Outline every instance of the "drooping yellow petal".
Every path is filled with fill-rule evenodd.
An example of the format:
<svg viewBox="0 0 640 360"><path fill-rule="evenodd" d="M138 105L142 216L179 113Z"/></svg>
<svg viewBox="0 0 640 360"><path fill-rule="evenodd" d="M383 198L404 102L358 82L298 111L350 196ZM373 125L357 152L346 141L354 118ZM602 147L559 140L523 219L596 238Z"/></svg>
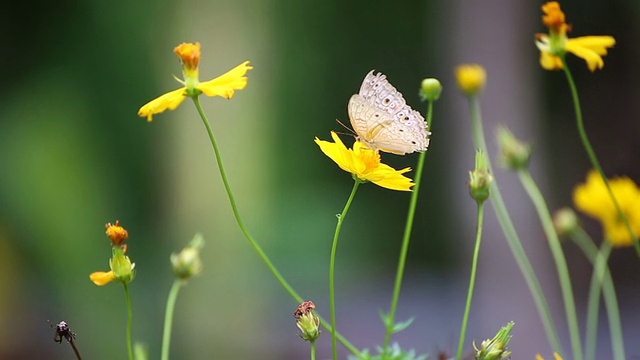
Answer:
<svg viewBox="0 0 640 360"><path fill-rule="evenodd" d="M113 271L103 272L105 271L99 271L97 272L93 272L90 276L90 280L95 284L99 286L103 286L107 284L115 279L115 276Z"/></svg>
<svg viewBox="0 0 640 360"><path fill-rule="evenodd" d="M219 96L231 99L234 94L235 90L239 90L245 88L247 83L247 77L245 76L246 72L252 69L253 67L249 65L249 61L245 61L245 62L237 66L233 69L222 75L212 80L200 83L196 88L201 91L206 95L211 97L215 96Z"/></svg>
<svg viewBox="0 0 640 360"><path fill-rule="evenodd" d="M602 56L607 55L607 48L612 47L615 43L615 39L610 36L584 36L586 37L570 38L565 47L566 51L570 52L586 61L589 69L592 72L603 67L604 63Z"/></svg>
<svg viewBox="0 0 640 360"><path fill-rule="evenodd" d="M178 107L185 98L185 92L186 88L182 86L182 88L169 92L149 102L140 108L137 114L141 117L146 117L148 121L152 121L153 115L164 112L166 110L173 110Z"/></svg>
<svg viewBox="0 0 640 360"><path fill-rule="evenodd" d="M540 56L540 63L543 68L547 70L561 70L563 67L562 60L557 56L551 55L550 53L543 51L541 51Z"/></svg>
<svg viewBox="0 0 640 360"><path fill-rule="evenodd" d="M330 158L342 169L352 174L362 181L369 181L379 186L393 190L404 191L411 191L412 180L402 175L411 169L407 168L400 170L396 170L389 166L380 162L380 156L378 152L367 148L361 143L357 141L354 144L353 149L348 149L335 132L330 132L334 143L317 139L314 140L319 146L322 152Z"/></svg>

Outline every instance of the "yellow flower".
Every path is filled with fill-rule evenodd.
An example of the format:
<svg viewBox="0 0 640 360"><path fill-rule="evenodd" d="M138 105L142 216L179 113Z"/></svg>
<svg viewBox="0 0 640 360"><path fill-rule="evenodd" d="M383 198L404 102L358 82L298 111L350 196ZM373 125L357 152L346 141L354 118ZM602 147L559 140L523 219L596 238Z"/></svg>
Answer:
<svg viewBox="0 0 640 360"><path fill-rule="evenodd" d="M334 143L326 141L320 140L316 137L314 141L318 144L323 153L333 160L340 168L352 174L356 178L362 181L369 181L379 186L393 190L404 191L411 191L412 180L402 175L412 169L406 168L400 170L396 170L389 166L380 162L380 156L378 152L367 148L359 141L354 142L353 149L347 148L335 132L331 132Z"/></svg>
<svg viewBox="0 0 640 360"><path fill-rule="evenodd" d="M110 223L105 224L107 228L106 233L112 242L112 256L109 262L110 271L101 271L90 273L90 280L99 286L103 286L115 280L127 284L132 281L135 275L135 265L125 254L127 250L127 245L122 243L128 236L128 232L116 221L115 226Z"/></svg>
<svg viewBox="0 0 640 360"><path fill-rule="evenodd" d="M478 93L485 86L486 80L486 73L484 68L477 64L467 64L456 67L455 72L458 86L463 93L467 95L473 95Z"/></svg>
<svg viewBox="0 0 640 360"><path fill-rule="evenodd" d="M591 170L587 176L586 183L578 185L574 190L573 197L574 204L578 210L600 221L603 227L605 238L611 242L615 247L631 246L633 243L628 231L624 223L620 218L615 206L609 195L604 182L597 171ZM609 184L614 195L635 234L640 234L640 188L630 179L626 177L621 177L608 180Z"/></svg>
<svg viewBox="0 0 640 360"><path fill-rule="evenodd" d="M561 356L559 354L555 353L554 354L554 359L557 360L563 360ZM544 359L541 355L537 354L536 356L536 360L544 360Z"/></svg>
<svg viewBox="0 0 640 360"><path fill-rule="evenodd" d="M247 81L246 72L252 69L248 60L222 75L207 82L200 82L198 76L198 65L200 57L200 43L182 43L174 49L174 53L180 58L182 64L184 80L175 79L185 86L167 93L149 102L140 108L138 115L142 117L146 117L148 121L152 121L154 115L162 112L168 109L173 110L178 107L186 97L196 97L203 93L209 97L220 96L230 100L233 96L235 91L246 87Z"/></svg>
<svg viewBox="0 0 640 360"><path fill-rule="evenodd" d="M542 18L543 24L549 28L549 34L536 34L536 45L541 52L540 59L540 63L543 68L549 70L559 70L563 68L562 57L568 52L585 60L590 71L592 72L603 67L604 63L602 56L607 55L607 48L613 47L615 40L612 36L588 36L573 38L567 38L567 32L571 30L571 26L565 23L565 16L557 2L548 2L541 7L545 14Z"/></svg>

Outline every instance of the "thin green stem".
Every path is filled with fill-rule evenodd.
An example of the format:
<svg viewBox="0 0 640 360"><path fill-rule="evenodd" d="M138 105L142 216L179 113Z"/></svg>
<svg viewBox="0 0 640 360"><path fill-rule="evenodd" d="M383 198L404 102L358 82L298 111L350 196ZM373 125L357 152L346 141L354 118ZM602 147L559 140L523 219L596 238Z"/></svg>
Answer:
<svg viewBox="0 0 640 360"><path fill-rule="evenodd" d="M169 360L169 353L171 337L173 315L175 307L176 300L180 289L182 285L182 281L180 279L176 279L173 284L169 292L165 314L165 319L163 333L162 347L161 356L161 360Z"/></svg>
<svg viewBox="0 0 640 360"><path fill-rule="evenodd" d="M608 180L599 162L587 135L584 125L580 102L576 86L568 66L564 58L562 58L564 72L566 76L570 89L572 97L576 119L576 123L581 141L591 163L593 167L597 170L605 184L608 194L615 206L619 217L623 222L631 238L632 238L634 247L638 256L640 257L640 243L637 236L632 229L627 217L622 210L617 200L612 191Z"/></svg>
<svg viewBox="0 0 640 360"><path fill-rule="evenodd" d="M615 360L624 360L625 356L623 335L617 298L612 276L606 263L611 249L610 243L606 239L599 251L597 247L587 233L582 228L578 228L570 234L572 240L583 252L594 267L594 271L591 284L587 309L586 332L586 343L585 360L595 360L596 345L600 287L602 287L603 294L608 317L613 354Z"/></svg>
<svg viewBox="0 0 640 360"><path fill-rule="evenodd" d="M526 168L518 171L519 178L537 212L547 238L549 245L556 267L562 293L572 349L573 358L578 360L583 358L582 348L573 292L567 264L560 242L554 227L552 218L545 201L539 189Z"/></svg>
<svg viewBox="0 0 640 360"><path fill-rule="evenodd" d="M265 264L272 274L285 290L297 303L301 303L303 299L289 284L280 273L248 231L243 221L237 208L236 202L230 187L222 161L216 140L209 122L203 110L197 97L193 97L192 99L207 131L214 153L222 180L236 221L241 231L254 250ZM336 332L337 340L354 355L360 356L360 351L343 337L343 336ZM333 328L319 316L322 326L329 331Z"/></svg>
<svg viewBox="0 0 640 360"><path fill-rule="evenodd" d="M394 324L398 301L402 283L403 276L413 223L421 181L426 155L426 151L420 154L416 170L413 188L408 211L397 269L392 299L389 312L386 318L386 329L382 354L384 356L388 348L390 338L394 331ZM426 120L426 128L428 132L431 127L433 109L434 101L429 101L428 106Z"/></svg>
<svg viewBox="0 0 640 360"><path fill-rule="evenodd" d="M482 238L483 220L483 206L482 202L478 202L477 207L477 223L475 245L472 263L471 272L466 303L460 334L456 359L461 360L465 339L466 331L474 287L480 247Z"/></svg>
<svg viewBox="0 0 640 360"><path fill-rule="evenodd" d="M505 205L501 195L497 180L494 180L491 190L491 201L498 220L511 251L526 282L535 304L545 331L547 337L553 351L559 354L563 354L558 335L549 308L548 304L536 275L525 252ZM479 101L477 96L470 96L469 99L473 136L475 147L480 149L488 154L482 123ZM489 157L486 157L490 172L493 173L490 163Z"/></svg>
<svg viewBox="0 0 640 360"><path fill-rule="evenodd" d="M330 260L329 275L330 310L331 326L332 352L332 356L333 360L337 360L336 335L335 301L335 289L334 285L335 275L335 259L337 250L337 246L342 224L347 214L361 181L356 178L351 193L342 211L337 217L337 223L332 244Z"/></svg>
<svg viewBox="0 0 640 360"><path fill-rule="evenodd" d="M315 360L316 358L316 348L315 341L310 341L310 358L311 360Z"/></svg>
<svg viewBox="0 0 640 360"><path fill-rule="evenodd" d="M127 345L128 354L129 360L133 360L133 351L131 335L132 323L132 309L130 295L128 285L124 282L124 288L127 306L127 311L128 315L126 335Z"/></svg>

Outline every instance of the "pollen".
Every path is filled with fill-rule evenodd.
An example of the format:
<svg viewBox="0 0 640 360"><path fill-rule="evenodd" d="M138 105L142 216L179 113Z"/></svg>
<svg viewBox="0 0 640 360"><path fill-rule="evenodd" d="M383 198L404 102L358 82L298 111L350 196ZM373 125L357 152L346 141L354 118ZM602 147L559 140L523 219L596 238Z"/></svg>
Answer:
<svg viewBox="0 0 640 360"><path fill-rule="evenodd" d="M106 233L107 237L111 240L113 245L120 246L128 237L128 232L120 225L119 220L116 220L115 224L108 223L104 226L106 226Z"/></svg>
<svg viewBox="0 0 640 360"><path fill-rule="evenodd" d="M565 33L570 30L570 25L566 24L565 13L562 11L558 2L553 1L545 4L541 7L545 15L542 16L542 21L545 26L559 33Z"/></svg>
<svg viewBox="0 0 640 360"><path fill-rule="evenodd" d="M200 43L182 43L175 48L174 52L180 59L182 63L185 68L190 70L197 69L198 67L200 56Z"/></svg>

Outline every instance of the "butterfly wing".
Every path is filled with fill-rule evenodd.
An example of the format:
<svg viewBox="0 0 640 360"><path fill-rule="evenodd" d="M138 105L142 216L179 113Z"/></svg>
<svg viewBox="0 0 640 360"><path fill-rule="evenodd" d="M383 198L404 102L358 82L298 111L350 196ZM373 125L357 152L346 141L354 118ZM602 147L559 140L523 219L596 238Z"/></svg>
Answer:
<svg viewBox="0 0 640 360"><path fill-rule="evenodd" d="M428 144L428 139L420 133L413 131L408 127L402 123L395 120L387 113L370 104L362 95L356 94L351 97L348 107L348 111L352 127L358 136L358 140L362 142L365 146L373 150L378 150L400 155L414 152L416 148L426 148Z"/></svg>
<svg viewBox="0 0 640 360"><path fill-rule="evenodd" d="M352 126L363 142L379 150L401 155L418 151L426 151L429 143L428 135L431 133L426 130L426 123L420 113L412 109L407 104L401 93L389 83L384 74L380 73L374 74L373 70L367 74L362 84L356 101L354 101L355 94L349 104L349 110ZM354 110L358 107L360 119L354 120L355 111L351 110L353 101ZM377 114L376 119L370 119L366 116ZM371 112L371 107L381 113Z"/></svg>

